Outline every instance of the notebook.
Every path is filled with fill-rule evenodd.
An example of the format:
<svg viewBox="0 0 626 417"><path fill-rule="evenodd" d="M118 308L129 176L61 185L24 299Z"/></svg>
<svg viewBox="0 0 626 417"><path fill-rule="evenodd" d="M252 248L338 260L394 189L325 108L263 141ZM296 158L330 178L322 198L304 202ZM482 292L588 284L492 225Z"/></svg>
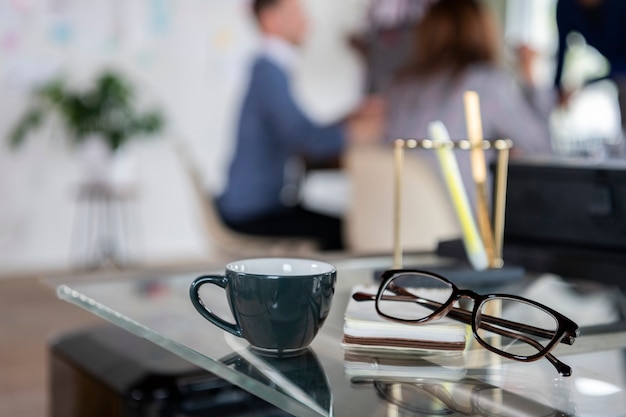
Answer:
<svg viewBox="0 0 626 417"><path fill-rule="evenodd" d="M374 301L365 301L359 302L351 298L345 311L342 346L348 350L366 352L392 352L400 354L428 354L434 352L457 352L464 351L468 334L468 326L450 319L445 318L422 324L408 324L391 321L379 316L375 309ZM375 294L378 288L376 285L360 285L353 288L352 294L358 291Z"/></svg>

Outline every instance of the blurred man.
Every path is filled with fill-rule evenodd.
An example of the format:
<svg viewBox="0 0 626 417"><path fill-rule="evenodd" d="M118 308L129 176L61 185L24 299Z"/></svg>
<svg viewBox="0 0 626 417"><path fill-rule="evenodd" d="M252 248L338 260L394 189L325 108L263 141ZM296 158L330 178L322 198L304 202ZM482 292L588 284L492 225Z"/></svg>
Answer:
<svg viewBox="0 0 626 417"><path fill-rule="evenodd" d="M262 51L253 64L251 76L240 114L234 155L230 167L226 189L217 201L219 211L225 223L234 230L254 235L311 237L318 240L321 249L334 250L343 248L341 219L306 210L286 196L287 186L294 183L288 178L289 163L295 157L302 156L310 160L335 160L343 153L348 141L371 141L380 139L383 109L375 102L366 103L357 113L343 122L322 126L313 122L302 111L294 100L289 83L289 75L298 57L298 48L303 42L307 33L308 23L300 0L254 0L252 7L262 38Z"/></svg>

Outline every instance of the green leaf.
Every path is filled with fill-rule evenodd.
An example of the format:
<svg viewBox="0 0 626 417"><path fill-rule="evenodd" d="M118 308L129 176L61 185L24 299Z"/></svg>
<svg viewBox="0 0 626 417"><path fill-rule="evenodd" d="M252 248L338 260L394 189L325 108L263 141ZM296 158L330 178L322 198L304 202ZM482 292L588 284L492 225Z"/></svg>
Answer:
<svg viewBox="0 0 626 417"><path fill-rule="evenodd" d="M12 130L9 135L9 139L11 147L16 147L21 145L30 131L40 126L43 119L43 113L42 108L36 107L31 109L20 119Z"/></svg>

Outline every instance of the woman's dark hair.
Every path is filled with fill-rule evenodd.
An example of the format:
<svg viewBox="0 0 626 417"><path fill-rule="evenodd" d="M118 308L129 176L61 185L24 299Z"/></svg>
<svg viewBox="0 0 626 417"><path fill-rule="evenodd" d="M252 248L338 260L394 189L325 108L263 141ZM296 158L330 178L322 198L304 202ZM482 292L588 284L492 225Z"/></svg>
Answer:
<svg viewBox="0 0 626 417"><path fill-rule="evenodd" d="M252 4L252 10L257 20L259 19L259 17L264 10L268 8L272 7L279 3L282 0L254 0Z"/></svg>
<svg viewBox="0 0 626 417"><path fill-rule="evenodd" d="M479 63L494 63L498 61L500 48L500 40L493 17L490 12L476 0L440 0L431 6L416 27L412 53L408 63L400 72L399 76L403 78L418 76L429 76L441 71L449 71L455 76L472 64Z"/></svg>

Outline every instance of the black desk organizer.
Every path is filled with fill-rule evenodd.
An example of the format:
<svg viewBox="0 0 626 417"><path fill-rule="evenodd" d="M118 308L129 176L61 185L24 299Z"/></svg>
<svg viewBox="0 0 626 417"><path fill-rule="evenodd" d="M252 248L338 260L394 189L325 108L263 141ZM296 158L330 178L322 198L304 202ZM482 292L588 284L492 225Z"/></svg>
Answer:
<svg viewBox="0 0 626 417"><path fill-rule="evenodd" d="M506 265L518 265L518 267L510 267L514 270L526 271L538 273L553 273L568 278L578 278L616 285L626 289L626 252L565 246L549 243L529 243L519 242L509 243L505 240L503 256ZM440 256L456 259L462 264L467 261L462 241L458 239L439 242L436 253Z"/></svg>

